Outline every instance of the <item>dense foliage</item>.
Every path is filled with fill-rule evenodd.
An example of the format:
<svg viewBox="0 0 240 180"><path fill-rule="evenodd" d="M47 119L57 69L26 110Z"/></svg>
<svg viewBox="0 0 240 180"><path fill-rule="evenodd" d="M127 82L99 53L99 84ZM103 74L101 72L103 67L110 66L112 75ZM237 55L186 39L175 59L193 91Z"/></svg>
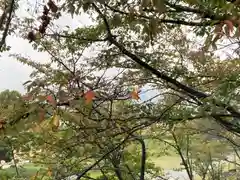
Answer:
<svg viewBox="0 0 240 180"><path fill-rule="evenodd" d="M16 53L11 55L19 61L34 68L29 81L25 83L27 93L22 96L15 92L3 92L0 101L0 113L2 140L7 142L10 148L19 152L22 156L43 167L32 179L61 179L71 175L76 175L75 179L116 179L120 180L151 179L165 175L165 170L155 164L154 157L175 154L179 156L190 180L198 178L216 180L222 178L222 161L229 162L228 155L238 155L240 129L239 124L240 115L239 108L239 89L240 79L238 42L239 42L240 19L239 14L240 2L227 0L141 0L137 1L123 0L87 0L79 1L67 0L55 2L49 1L35 4L35 18L24 18L12 16L11 2L6 1L6 7L0 7L3 11L0 24L0 30L3 31L2 38L5 44L6 33L13 31L29 41L35 50L48 53L50 57L45 64ZM72 29L67 26L59 30L55 22L68 14L77 19L80 14L88 14L93 24ZM11 31L8 24L6 13L12 20ZM16 19L21 22L17 28L13 25ZM223 49L230 51L226 58ZM20 172L16 174L18 178L23 178ZM151 98L143 98L147 94L151 94ZM238 162L232 162L236 166Z"/></svg>

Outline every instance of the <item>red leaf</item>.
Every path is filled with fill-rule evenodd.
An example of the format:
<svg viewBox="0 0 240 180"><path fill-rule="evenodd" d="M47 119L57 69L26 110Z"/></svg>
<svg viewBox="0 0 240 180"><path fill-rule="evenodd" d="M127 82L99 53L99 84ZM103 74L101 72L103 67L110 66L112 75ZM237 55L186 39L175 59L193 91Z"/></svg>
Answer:
<svg viewBox="0 0 240 180"><path fill-rule="evenodd" d="M23 100L29 101L32 100L33 97L29 94L24 95L22 96Z"/></svg>
<svg viewBox="0 0 240 180"><path fill-rule="evenodd" d="M49 94L46 98L47 101L54 106L56 106L56 102L54 98L50 95Z"/></svg>
<svg viewBox="0 0 240 180"><path fill-rule="evenodd" d="M230 33L234 32L233 31L234 26L232 22L233 21L228 20L224 20L224 23L227 25L228 31L226 32L229 37Z"/></svg>
<svg viewBox="0 0 240 180"><path fill-rule="evenodd" d="M87 104L92 102L93 98L95 97L95 93L91 90L89 90L89 91L85 93L84 98L85 96L86 102Z"/></svg>
<svg viewBox="0 0 240 180"><path fill-rule="evenodd" d="M3 129L4 129L4 124L6 124L6 122L2 119L0 119L0 130Z"/></svg>
<svg viewBox="0 0 240 180"><path fill-rule="evenodd" d="M42 108L40 108L39 113L39 117L41 123L44 119L45 117L45 110Z"/></svg>

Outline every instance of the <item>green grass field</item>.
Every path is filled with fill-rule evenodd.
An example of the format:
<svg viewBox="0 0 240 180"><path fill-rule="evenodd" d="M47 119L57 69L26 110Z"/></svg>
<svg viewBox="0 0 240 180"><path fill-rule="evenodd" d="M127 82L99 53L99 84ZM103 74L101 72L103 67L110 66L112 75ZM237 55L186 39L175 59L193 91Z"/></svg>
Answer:
<svg viewBox="0 0 240 180"><path fill-rule="evenodd" d="M148 158L149 161L153 162L156 166L166 170L177 169L184 166L181 166L181 160L179 156L169 149L168 150L168 155L164 155L159 157L154 155L149 157ZM32 163L28 163L30 164L26 164L21 168L19 168L19 173L20 171L21 176L26 177L30 177L34 175L43 167L35 165ZM159 144L150 142L149 144L148 142L148 152L150 150L152 151L148 154L153 153L157 153L160 147ZM16 169L12 167L11 168L0 170L0 175L4 174L9 175L16 175ZM96 170L90 171L91 177L95 178L100 175L100 172ZM232 168L234 166L232 165L228 166L227 166L224 168L227 172L227 170ZM196 177L195 176L196 180L200 180L202 178Z"/></svg>
<svg viewBox="0 0 240 180"><path fill-rule="evenodd" d="M167 169L180 168L180 159L177 155L172 152L170 152L170 155L166 156L157 157L153 156L152 157L148 157L149 160L154 163L157 167L162 167L160 168ZM26 177L30 177L34 175L41 167L39 166L37 166L31 163L24 165L23 168L19 168L20 174ZM157 152L159 148L160 147L158 143L152 142L148 142L148 151L151 150L151 153L157 153ZM0 175L3 173L12 174L16 174L16 169L11 167L11 168L0 170ZM93 178L99 176L99 171L94 171L96 170L90 172L90 173ZM169 154L169 151L168 152Z"/></svg>
<svg viewBox="0 0 240 180"><path fill-rule="evenodd" d="M18 167L18 171L21 177L26 177L26 178L30 177L34 175L42 168L44 168L40 166L36 166L36 165L32 163L29 163L22 166L23 167ZM16 177L17 173L16 169L15 167L11 167L6 169L1 169L0 172L1 177L3 175L7 177L13 176L15 175Z"/></svg>

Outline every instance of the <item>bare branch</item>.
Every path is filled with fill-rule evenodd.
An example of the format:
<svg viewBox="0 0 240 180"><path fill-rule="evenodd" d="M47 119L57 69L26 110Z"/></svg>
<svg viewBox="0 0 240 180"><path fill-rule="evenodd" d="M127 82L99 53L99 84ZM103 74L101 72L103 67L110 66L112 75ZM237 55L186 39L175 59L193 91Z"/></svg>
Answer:
<svg viewBox="0 0 240 180"><path fill-rule="evenodd" d="M84 41L95 42L102 42L107 41L107 38L101 39L94 39L82 37L80 37L72 35L67 35L56 33L52 34L45 34L45 35L50 37L54 37L58 36L56 37L66 38L75 39Z"/></svg>

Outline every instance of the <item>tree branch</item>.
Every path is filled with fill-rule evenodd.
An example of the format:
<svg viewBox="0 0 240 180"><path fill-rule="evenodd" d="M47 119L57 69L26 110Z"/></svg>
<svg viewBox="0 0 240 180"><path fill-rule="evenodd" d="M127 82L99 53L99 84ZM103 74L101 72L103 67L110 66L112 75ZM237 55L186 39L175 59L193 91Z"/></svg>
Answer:
<svg viewBox="0 0 240 180"><path fill-rule="evenodd" d="M2 14L0 18L0 29L4 28L3 27L4 22L7 14L6 11L7 7L6 5L5 9L4 9Z"/></svg>
<svg viewBox="0 0 240 180"><path fill-rule="evenodd" d="M180 147L176 136L174 132L171 133L172 135L176 146L175 147L177 151L181 158L181 159L186 171L187 171L188 176L190 180L193 180L193 174L191 168L190 169L189 164L187 160L185 159L183 154L182 151L181 147ZM187 146L189 145L188 143Z"/></svg>
<svg viewBox="0 0 240 180"><path fill-rule="evenodd" d="M90 166L87 168L77 176L76 180L80 180L81 176L82 177L89 171L94 167L105 158L110 154L116 150L128 140L131 135L134 131L131 132L126 136L124 140L112 149L106 153L98 160Z"/></svg>
<svg viewBox="0 0 240 180"><path fill-rule="evenodd" d="M2 38L0 44L0 51L1 51L3 46L5 43L5 42L9 29L12 17L12 12L13 14L14 8L15 0L11 0L11 3L9 9L9 13L8 11L9 15L6 23L6 26L4 30Z"/></svg>
<svg viewBox="0 0 240 180"><path fill-rule="evenodd" d="M146 69L159 78L164 80L172 84L188 93L193 95L199 98L204 98L208 97L208 95L202 92L196 90L183 84L176 80L168 76L152 67L145 62L140 59L140 58L133 54L129 51L123 46L119 43L111 36L109 36L108 39L109 41L117 47L118 47L120 51L131 59L142 67Z"/></svg>
<svg viewBox="0 0 240 180"><path fill-rule="evenodd" d="M198 22L186 21L178 19L175 20L171 19L156 19L155 17L155 20L159 23L166 23L182 25L191 26L207 26L212 24L212 21ZM114 12L116 12L123 15L129 16L131 14L114 8L110 6L105 3L104 5L109 9ZM137 14L133 14L133 16L141 18L147 19L149 20L154 18L150 17L149 17L145 15Z"/></svg>
<svg viewBox="0 0 240 180"><path fill-rule="evenodd" d="M195 9L190 7L179 5L174 4L170 3L167 1L165 1L165 4L174 9L178 11L189 12L202 15L204 18L208 18L212 20L217 20L221 21L227 19L227 18L226 14L225 16L220 16L215 14L209 10L203 9Z"/></svg>
<svg viewBox="0 0 240 180"><path fill-rule="evenodd" d="M63 38L67 38L80 40L84 41L95 42L102 42L107 41L107 38L101 39L95 39L82 37L78 37L73 35L67 35L56 33L52 34L44 34L47 36L54 37L55 36Z"/></svg>
<svg viewBox="0 0 240 180"><path fill-rule="evenodd" d="M108 35L112 35L111 31L110 26L107 21L106 17L104 15L97 6L93 3L92 4L92 5L94 8L98 13L103 20L106 27L106 28Z"/></svg>
<svg viewBox="0 0 240 180"><path fill-rule="evenodd" d="M174 85L180 89L181 89L190 97L195 100L199 100L209 97L209 95L203 92L195 90L194 88L188 86L183 84L175 79L172 78L159 71L140 59L137 55L134 54L129 51L122 45L116 41L115 36L111 35L110 27L106 18L102 13L96 6L95 8L99 14L102 18L106 27L108 35L108 39L110 43L115 45L120 51L131 59L139 65L150 72L155 75L159 78ZM213 116L212 115L213 118L223 125L228 129L234 132L240 133L240 128L230 122L224 121L221 117ZM220 103L216 100L214 100L214 103L218 106L226 108L232 115L237 115L240 119L240 113L230 106L223 104L225 103ZM199 106L203 104L199 101Z"/></svg>
<svg viewBox="0 0 240 180"><path fill-rule="evenodd" d="M141 164L140 175L140 179L138 180L144 180L145 172L146 157L146 148L145 143L143 139L134 135L134 138L138 141L140 142L142 149Z"/></svg>

